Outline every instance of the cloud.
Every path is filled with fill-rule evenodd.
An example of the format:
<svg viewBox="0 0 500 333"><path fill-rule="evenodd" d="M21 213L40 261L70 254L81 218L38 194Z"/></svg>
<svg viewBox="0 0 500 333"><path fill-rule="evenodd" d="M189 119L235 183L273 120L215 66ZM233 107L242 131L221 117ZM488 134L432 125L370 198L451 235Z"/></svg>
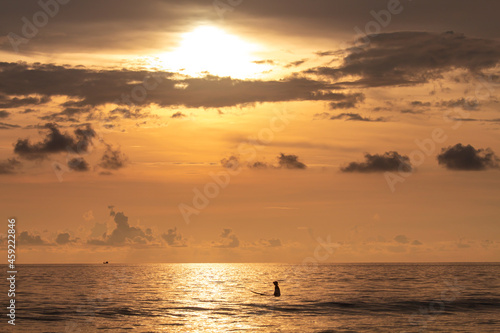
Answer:
<svg viewBox="0 0 500 333"><path fill-rule="evenodd" d="M408 114L420 114L424 113L424 111L429 109L432 103L428 102L424 102L416 100L417 101L412 101L408 103L410 107L409 109L404 109L400 111L401 113Z"/></svg>
<svg viewBox="0 0 500 333"><path fill-rule="evenodd" d="M223 229L223 230L220 236L222 239L221 241L213 245L214 247L223 248L235 248L239 246L240 242L238 238L232 231L232 229Z"/></svg>
<svg viewBox="0 0 500 333"><path fill-rule="evenodd" d="M265 246L270 247L281 247L282 245L282 243L280 239L269 239L267 240L263 239L259 242Z"/></svg>
<svg viewBox="0 0 500 333"><path fill-rule="evenodd" d="M500 123L500 118L487 119L469 118L453 118L454 121L458 121L475 122L487 122Z"/></svg>
<svg viewBox="0 0 500 333"><path fill-rule="evenodd" d="M10 114L10 112L4 110L0 110L0 119L7 118Z"/></svg>
<svg viewBox="0 0 500 333"><path fill-rule="evenodd" d="M225 168L234 169L238 169L240 165L240 162L238 157L233 155L231 157L225 158L221 160L221 165Z"/></svg>
<svg viewBox="0 0 500 333"><path fill-rule="evenodd" d="M63 110L64 111L54 113L50 115L44 116L39 117L39 119L47 121L66 121L75 122L79 121L77 119L81 114L86 113L90 111L90 108L86 107L80 108L72 107L68 107ZM112 110L111 113L113 112Z"/></svg>
<svg viewBox="0 0 500 333"><path fill-rule="evenodd" d="M247 164L248 168L253 169L290 169L306 169L307 167L304 163L300 162L297 155L288 155L281 153L277 157L278 164L276 165L260 161L250 162ZM239 158L233 155L228 158L221 159L221 165L226 168L237 169L241 164Z"/></svg>
<svg viewBox="0 0 500 333"><path fill-rule="evenodd" d="M247 166L252 169L267 169L269 167L273 167L263 162L257 161L258 162L251 163Z"/></svg>
<svg viewBox="0 0 500 333"><path fill-rule="evenodd" d="M74 130L74 137L66 133L61 133L56 123L47 123L42 128L49 130L44 140L36 143L30 143L29 139L18 139L14 148L14 153L25 159L31 160L38 159L46 159L48 154L64 152L74 152L79 153L88 151L88 148L96 134L90 125L87 125L83 128L78 128Z"/></svg>
<svg viewBox="0 0 500 333"><path fill-rule="evenodd" d="M282 153L278 156L278 159L279 167L289 169L305 169L308 167L303 163L299 161L298 160L298 156L296 155L286 155Z"/></svg>
<svg viewBox="0 0 500 333"><path fill-rule="evenodd" d="M44 240L43 241L39 235L32 235L27 231L22 231L17 238L17 242L18 241L20 245L47 245L47 244Z"/></svg>
<svg viewBox="0 0 500 333"><path fill-rule="evenodd" d="M454 146L447 147L442 149L440 154L437 157L439 164L444 166L448 169L453 170L459 170L476 171L485 170L489 168L497 168L499 167L498 163L499 159L490 148L482 149L476 149L470 145L463 146L460 142Z"/></svg>
<svg viewBox="0 0 500 333"><path fill-rule="evenodd" d="M16 173L16 170L20 168L23 165L17 159L13 158L14 159L9 159L2 161L0 161L0 175L5 174L12 174Z"/></svg>
<svg viewBox="0 0 500 333"><path fill-rule="evenodd" d="M138 244L146 244L154 239L151 230L147 228L144 232L142 229L134 227L130 227L127 216L125 216L123 212L116 212L116 213L112 210L116 227L109 236L105 234L102 240L98 239L91 239L87 242L92 245L101 245L118 246Z"/></svg>
<svg viewBox="0 0 500 333"><path fill-rule="evenodd" d="M407 236L403 235L398 235L393 239L397 242L402 244L406 244L410 242L410 241Z"/></svg>
<svg viewBox="0 0 500 333"><path fill-rule="evenodd" d="M343 100L339 102L331 102L329 105L331 109L346 109L355 107L358 103L363 102L365 98L364 94L360 93L354 93L354 94L339 96Z"/></svg>
<svg viewBox="0 0 500 333"><path fill-rule="evenodd" d="M0 129L8 129L19 128L20 126L15 124L11 124L0 122Z"/></svg>
<svg viewBox="0 0 500 333"><path fill-rule="evenodd" d="M418 240L414 240L411 244L416 246L423 245L423 243Z"/></svg>
<svg viewBox="0 0 500 333"><path fill-rule="evenodd" d="M271 59L265 59L267 60L263 60L253 61L253 63L258 64L265 64L274 65L275 63L275 61Z"/></svg>
<svg viewBox="0 0 500 333"><path fill-rule="evenodd" d="M13 108L20 107L28 105L38 105L47 103L52 100L49 96L35 97L26 97L22 98L14 97L9 99L4 95L0 95L0 108ZM0 64L0 68L2 68L1 63Z"/></svg>
<svg viewBox="0 0 500 333"><path fill-rule="evenodd" d="M406 114L422 114L423 112L423 110L416 110L408 109L404 109L400 111L401 113Z"/></svg>
<svg viewBox="0 0 500 333"><path fill-rule="evenodd" d="M183 114L183 113L179 111L177 112L173 114L172 114L171 118L182 118L187 116Z"/></svg>
<svg viewBox="0 0 500 333"><path fill-rule="evenodd" d="M226 77L208 76L199 78L185 77L179 78L178 73L166 72L152 72L137 70L93 70L80 67L76 68L52 65L16 63L0 63L0 82L9 82L9 85L0 85L0 94L9 95L24 95L63 96L74 100L62 104L65 110L52 116L68 116L75 115L86 110L81 108L98 106L110 103L132 107L156 104L161 107L180 106L192 108L217 108L268 102L307 101L329 101L334 103L333 107L345 108L354 105L363 98L360 93L350 94L338 92L338 88L327 82L292 76L278 80L243 80ZM149 87L146 98L132 98L138 87ZM185 89L177 89L180 84Z"/></svg>
<svg viewBox="0 0 500 333"><path fill-rule="evenodd" d="M431 106L431 103L429 102L415 101L413 101L409 103L411 106L416 107L424 107L426 108Z"/></svg>
<svg viewBox="0 0 500 333"><path fill-rule="evenodd" d="M169 246L176 247L185 247L187 246L186 242L186 238L185 240L182 235L177 232L177 228L173 228L175 229L168 229L168 233L163 233L161 236Z"/></svg>
<svg viewBox="0 0 500 333"><path fill-rule="evenodd" d="M60 245L64 245L76 242L78 240L76 239L71 239L71 237L69 233L61 233L57 235L55 242Z"/></svg>
<svg viewBox="0 0 500 333"><path fill-rule="evenodd" d="M469 99L461 98L459 99L450 100L446 101L442 101L437 103L436 104L437 107L446 108L451 108L460 107L465 110L472 111L478 110L479 108L479 102L475 99Z"/></svg>
<svg viewBox="0 0 500 333"><path fill-rule="evenodd" d="M291 62L283 67L287 68L296 67L297 67L301 65L307 61L309 59L304 59L300 60Z"/></svg>
<svg viewBox="0 0 500 333"><path fill-rule="evenodd" d="M71 170L83 172L84 171L88 171L89 169L89 165L85 160L84 158L78 157L77 158L73 158L67 162L68 166Z"/></svg>
<svg viewBox="0 0 500 333"><path fill-rule="evenodd" d="M116 170L122 168L126 165L127 159L125 155L118 149L113 149L112 145L107 145L107 147L101 158L99 166L105 169Z"/></svg>
<svg viewBox="0 0 500 333"><path fill-rule="evenodd" d="M105 222L102 223L96 222L92 228L91 231L90 237L91 239L98 238L105 238L107 233L107 226Z"/></svg>
<svg viewBox="0 0 500 333"><path fill-rule="evenodd" d="M331 120L346 119L344 120L351 121L355 121L374 122L382 122L386 120L382 117L374 118L364 117L359 114L355 113L341 113L341 114L334 116L330 117Z"/></svg>
<svg viewBox="0 0 500 333"><path fill-rule="evenodd" d="M349 49L340 67L316 67L305 72L331 78L337 81L338 86L380 87L389 86L415 85L428 82L433 79L441 78L443 73L456 69L464 69L474 73L494 67L500 62L500 41L467 37L462 34L451 32L437 33L410 31L399 31L401 32L382 33L360 38L355 43L360 46ZM349 81L340 81L347 78Z"/></svg>
<svg viewBox="0 0 500 333"><path fill-rule="evenodd" d="M394 151L386 152L383 155L377 154L372 155L367 153L365 155L365 162L351 162L348 166L340 168L342 172L359 172L363 173L374 172L397 171L402 170L408 172L412 170L412 167L410 162L409 157L400 154Z"/></svg>

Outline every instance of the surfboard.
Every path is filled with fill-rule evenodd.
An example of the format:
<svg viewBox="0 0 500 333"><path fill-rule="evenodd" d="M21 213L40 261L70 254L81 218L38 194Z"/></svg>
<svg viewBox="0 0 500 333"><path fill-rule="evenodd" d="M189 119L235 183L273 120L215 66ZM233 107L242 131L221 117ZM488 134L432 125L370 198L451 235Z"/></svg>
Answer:
<svg viewBox="0 0 500 333"><path fill-rule="evenodd" d="M255 294L261 295L264 296L270 296L270 295L262 293L257 292L250 290L249 291Z"/></svg>

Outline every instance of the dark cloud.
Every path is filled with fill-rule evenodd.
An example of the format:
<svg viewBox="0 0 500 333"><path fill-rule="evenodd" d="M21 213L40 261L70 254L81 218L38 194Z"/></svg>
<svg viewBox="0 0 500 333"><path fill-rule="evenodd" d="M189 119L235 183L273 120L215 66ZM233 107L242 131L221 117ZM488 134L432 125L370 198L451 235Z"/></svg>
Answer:
<svg viewBox="0 0 500 333"><path fill-rule="evenodd" d="M221 165L225 168L234 169L238 169L240 166L240 162L238 157L233 155L231 157L225 158L221 160Z"/></svg>
<svg viewBox="0 0 500 333"><path fill-rule="evenodd" d="M400 154L394 151L386 152L383 155L377 154L372 155L367 153L365 155L365 162L351 162L348 166L340 168L342 172L359 172L363 173L374 172L397 171L401 171L408 172L412 170L410 162L409 157Z"/></svg>
<svg viewBox="0 0 500 333"><path fill-rule="evenodd" d="M252 169L266 169L271 166L263 162L257 161L258 162L251 163L247 166Z"/></svg>
<svg viewBox="0 0 500 333"><path fill-rule="evenodd" d="M414 101L412 101L408 103L410 108L401 110L400 112L404 114L421 114L423 113L430 108L431 104L430 102Z"/></svg>
<svg viewBox="0 0 500 333"><path fill-rule="evenodd" d="M376 87L387 86L414 85L423 83L442 77L442 73L455 69L465 69L475 73L485 69L493 68L500 62L500 42L494 40L466 37L462 34L448 32L439 34L427 32L404 32L383 33L367 36L364 42L362 37L356 42L363 45L349 50L340 67L320 67L312 69L305 72L328 77L338 81L339 85L344 86ZM354 80L340 81L353 76Z"/></svg>
<svg viewBox="0 0 500 333"><path fill-rule="evenodd" d="M270 59L266 59L268 60L263 60L253 61L253 63L258 64L265 64L274 65L275 63L275 61Z"/></svg>
<svg viewBox="0 0 500 333"><path fill-rule="evenodd" d="M161 236L169 246L176 247L186 247L187 245L186 239L184 239L182 235L177 232L177 228L173 228L175 229L169 229L167 233L163 233Z"/></svg>
<svg viewBox="0 0 500 333"><path fill-rule="evenodd" d="M0 119L7 118L10 114L10 112L4 110L0 110Z"/></svg>
<svg viewBox="0 0 500 333"><path fill-rule="evenodd" d="M101 158L99 166L105 169L117 170L126 166L127 160L126 156L118 149L113 149L112 145L107 145L107 147Z"/></svg>
<svg viewBox="0 0 500 333"><path fill-rule="evenodd" d="M138 6L136 0L109 0L104 3L97 0L87 0L82 2L73 2L60 6L60 13L46 25L40 33L28 43L20 46L20 52L67 53L77 52L90 54L98 52L109 54L155 54L177 44L174 33L193 30L193 22L222 23L213 1L195 0L180 2L176 0L150 0ZM277 44L290 36L299 35L307 41L312 37L323 39L327 50L333 49L337 43L327 41L355 35L354 26L364 30L368 21L375 21L370 12L387 9L388 0L348 1L316 0L311 2L282 0L271 1L261 0L220 2L227 10L223 10L224 24L239 34L264 35ZM448 29L460 29L469 34L499 37L500 25L495 14L500 11L500 5L494 1L461 1L445 0L439 1L422 0L416 1L400 1L404 12L390 21L391 31L414 31L422 27L436 27L436 23ZM20 35L22 26L21 16L29 18L41 9L37 1L21 3L12 1L5 2L0 15L3 35L12 32ZM1 46L4 50L12 51L12 47L5 37Z"/></svg>
<svg viewBox="0 0 500 333"><path fill-rule="evenodd" d="M309 59L301 59L303 60L294 61L286 65L285 64L285 68L297 67L301 65L307 61Z"/></svg>
<svg viewBox="0 0 500 333"><path fill-rule="evenodd" d="M407 236L403 235L398 235L393 239L397 242L402 244L406 244L410 242L410 241Z"/></svg>
<svg viewBox="0 0 500 333"><path fill-rule="evenodd" d="M365 97L362 93L356 93L348 95L341 94L338 96L341 101L337 102L333 102L329 103L330 108L333 109L346 109L355 107L357 104L364 101Z"/></svg>
<svg viewBox="0 0 500 333"><path fill-rule="evenodd" d="M20 126L15 124L11 124L0 122L0 129L8 129L19 128Z"/></svg>
<svg viewBox="0 0 500 333"><path fill-rule="evenodd" d="M134 107L132 108L120 107L122 108L117 108L111 111L109 117L108 115L108 120L112 120L116 119L116 115L118 115L125 119L137 119L149 117L152 117L152 115L143 111L139 108Z"/></svg>
<svg viewBox="0 0 500 333"><path fill-rule="evenodd" d="M341 113L341 114L334 116L330 117L331 120L346 119L344 120L353 121L376 122L381 122L385 121L385 118L381 117L375 118L364 117L359 114L355 113Z"/></svg>
<svg viewBox="0 0 500 333"><path fill-rule="evenodd" d="M43 52L50 53L55 52L70 53L79 52L91 54L98 52L135 52L139 49L142 54L154 54L160 50L165 50L165 46L176 42L172 34L179 31L190 31L193 27L192 22L215 20L218 16L212 3L200 0L193 0L188 3L181 3L171 0L152 0L138 6L134 0L110 0L105 4L97 0L88 0L84 3L76 2L59 5L59 12L55 18L49 18L50 24L45 25L40 33L28 43L19 45L19 52ZM26 16L31 22L33 14L42 10L38 0L21 5L16 3L6 3L0 15L2 23L2 36L12 32L22 37L22 31L23 21L19 18ZM1 46L3 50L12 51L13 47L8 39L4 38ZM50 0L43 3L51 4Z"/></svg>
<svg viewBox="0 0 500 333"><path fill-rule="evenodd" d="M277 165L272 164L260 161L251 162L247 164L247 167L251 169L305 169L308 167L303 163L298 160L298 156L294 155L288 155L281 153L277 157ZM240 167L241 164L239 158L236 156L230 156L229 158L225 158L221 161L221 165L226 168L236 169Z"/></svg>
<svg viewBox="0 0 500 333"><path fill-rule="evenodd" d="M352 107L363 98L361 94L346 94L338 92L332 84L300 77L290 77L275 81L243 80L210 76L195 78L173 79L174 73L125 70L95 70L51 65L15 63L0 63L0 93L8 95L26 95L35 94L47 96L66 96L76 100L62 104L66 109L49 117L71 118L86 110L81 108L114 103L118 105L132 107L156 104L162 107L177 106L214 108L267 102L308 101L330 101L338 108ZM184 89L177 89L178 84L183 84Z"/></svg>
<svg viewBox="0 0 500 333"><path fill-rule="evenodd" d="M286 155L282 153L278 156L278 159L279 167L289 169L305 169L308 167L303 163L299 161L298 160L298 156L296 155Z"/></svg>
<svg viewBox="0 0 500 333"><path fill-rule="evenodd" d="M500 118L487 119L471 118L451 118L455 121L475 122L485 122L500 123Z"/></svg>
<svg viewBox="0 0 500 333"><path fill-rule="evenodd" d="M415 240L410 244L418 246L420 245L423 245L423 243L418 240Z"/></svg>
<svg viewBox="0 0 500 333"><path fill-rule="evenodd" d="M421 110L408 109L404 109L400 111L401 113L406 114L421 114L425 111Z"/></svg>
<svg viewBox="0 0 500 333"><path fill-rule="evenodd" d="M489 168L498 168L499 159L490 148L482 149L476 149L470 145L463 146L460 142L454 146L447 147L442 149L440 154L437 157L439 164L444 166L448 169L453 170L459 170L476 171L485 170Z"/></svg>
<svg viewBox="0 0 500 333"><path fill-rule="evenodd" d="M173 114L172 114L171 118L182 118L187 116L183 114L183 113L179 111L177 112Z"/></svg>
<svg viewBox="0 0 500 333"><path fill-rule="evenodd" d="M469 99L462 98L458 99L446 101L443 101L436 103L436 106L444 108L451 108L460 107L465 110L472 111L478 110L479 108L479 102L475 99Z"/></svg>
<svg viewBox="0 0 500 333"><path fill-rule="evenodd" d="M22 165L17 159L13 158L14 159L9 159L2 161L0 161L0 175L5 174L12 174L16 173L16 170L20 168Z"/></svg>
<svg viewBox="0 0 500 333"><path fill-rule="evenodd" d="M78 240L74 239L71 239L71 237L69 233L61 233L57 235L56 240L55 240L57 244L62 245L64 245L76 242Z"/></svg>
<svg viewBox="0 0 500 333"><path fill-rule="evenodd" d="M71 170L83 172L83 171L87 171L90 169L89 164L84 160L86 159L79 157L75 157L77 158L73 158L67 162L68 166Z"/></svg>
<svg viewBox="0 0 500 333"><path fill-rule="evenodd" d="M0 95L0 108L13 108L20 107L28 105L38 105L47 103L52 99L48 96L36 97L28 97L20 98L16 97L10 98L10 99L3 95ZM1 67L2 62L1 64L0 62L0 71L2 66ZM1 74L0 72L0 76L1 78ZM1 88L2 84L0 84Z"/></svg>
<svg viewBox="0 0 500 333"><path fill-rule="evenodd" d="M128 222L128 217L123 214L123 212L116 212L116 213L112 210L116 227L108 237L108 235L104 235L103 239L91 239L87 242L92 245L101 245L118 246L140 244L147 244L153 240L153 236L151 230L147 228L144 232L141 228L131 227Z"/></svg>
<svg viewBox="0 0 500 333"><path fill-rule="evenodd" d="M415 101L413 101L409 103L411 106L416 107L426 107L426 108L431 106L431 103L429 102Z"/></svg>
<svg viewBox="0 0 500 333"><path fill-rule="evenodd" d="M54 113L46 116L40 116L39 119L47 121L59 121L57 122L66 121L77 122L80 115L84 114L89 112L90 108L84 108L68 107L63 110L64 111Z"/></svg>
<svg viewBox="0 0 500 333"><path fill-rule="evenodd" d="M316 54L316 55L320 57L331 56L335 55L338 53L334 51L318 51L314 53Z"/></svg>
<svg viewBox="0 0 500 333"><path fill-rule="evenodd" d="M238 238L232 231L232 229L223 229L223 230L220 236L222 238L221 242L215 244L214 247L225 248L235 248L239 246L240 242Z"/></svg>
<svg viewBox="0 0 500 333"><path fill-rule="evenodd" d="M14 148L14 152L23 158L30 160L46 158L48 154L64 152L78 153L87 152L90 144L95 136L95 132L90 125L87 125L83 128L78 128L74 130L74 136L61 132L56 123L48 123L43 126L48 132L44 140L36 143L30 143L29 139L18 139Z"/></svg>
<svg viewBox="0 0 500 333"><path fill-rule="evenodd" d="M21 245L45 245L47 244L44 240L43 241L39 235L32 235L28 232L26 231L22 231L16 239L19 243Z"/></svg>

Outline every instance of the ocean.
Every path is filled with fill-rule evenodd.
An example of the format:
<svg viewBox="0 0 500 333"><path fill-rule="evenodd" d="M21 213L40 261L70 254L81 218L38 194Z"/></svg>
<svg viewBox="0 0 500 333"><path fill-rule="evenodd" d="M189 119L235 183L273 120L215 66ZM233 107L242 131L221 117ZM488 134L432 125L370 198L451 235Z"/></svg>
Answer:
<svg viewBox="0 0 500 333"><path fill-rule="evenodd" d="M16 326L8 325L6 313L8 284L4 281L1 285L4 297L1 332L275 332L500 332L500 263L394 264L322 264L315 266L284 264L148 264L136 265L111 263L107 265L19 265L16 280ZM282 297L272 297L274 290L273 281L279 281Z"/></svg>

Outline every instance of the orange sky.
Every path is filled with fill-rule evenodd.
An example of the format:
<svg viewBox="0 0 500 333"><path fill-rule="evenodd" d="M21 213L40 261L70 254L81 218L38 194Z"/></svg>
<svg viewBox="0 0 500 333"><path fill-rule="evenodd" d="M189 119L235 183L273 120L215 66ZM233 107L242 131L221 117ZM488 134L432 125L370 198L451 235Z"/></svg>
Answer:
<svg viewBox="0 0 500 333"><path fill-rule="evenodd" d="M0 238L5 243L8 217L17 220L18 263L119 262L289 262L498 261L500 253L499 198L500 117L498 112L500 41L498 22L490 17L499 5L446 1L390 2L282 1L273 2L247 1L222 7L198 0L187 3L151 1L144 4L128 1L71 3L45 9L35 2L29 6L11 4L0 14L5 25L0 38L0 207L6 226ZM32 20L53 10L45 25Z"/></svg>

